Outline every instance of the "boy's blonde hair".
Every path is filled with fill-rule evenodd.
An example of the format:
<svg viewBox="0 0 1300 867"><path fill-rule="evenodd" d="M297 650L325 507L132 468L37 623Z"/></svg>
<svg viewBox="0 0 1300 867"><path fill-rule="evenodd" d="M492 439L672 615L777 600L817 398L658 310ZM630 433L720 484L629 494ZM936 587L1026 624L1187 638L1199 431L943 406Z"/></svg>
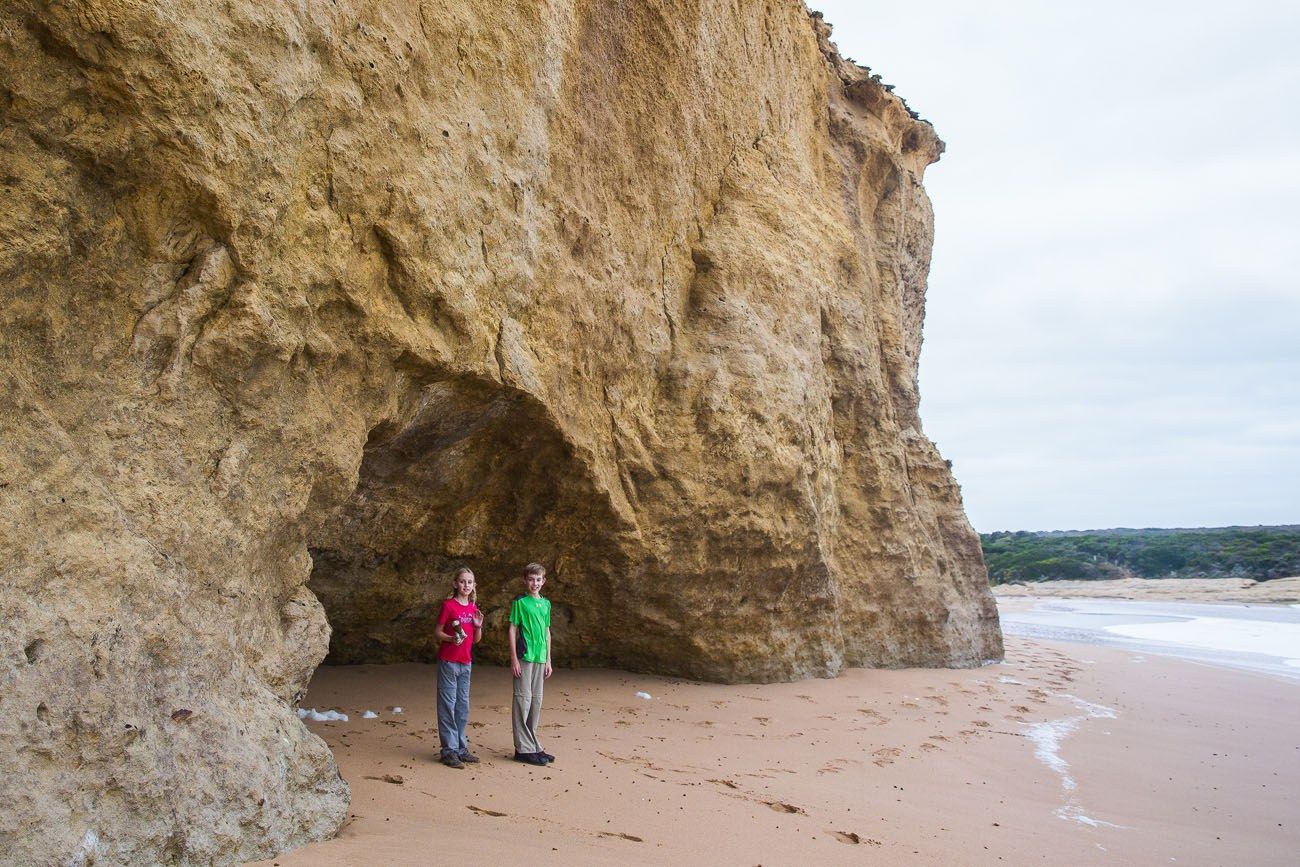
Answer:
<svg viewBox="0 0 1300 867"><path fill-rule="evenodd" d="M523 570L523 577L530 577L535 576L540 577L545 577L546 573L545 567L539 563L533 562L525 566Z"/></svg>
<svg viewBox="0 0 1300 867"><path fill-rule="evenodd" d="M456 580L463 574L468 574L472 577L475 577L473 572L469 567L462 566L455 571L453 577L453 581L450 594L447 598L455 598L457 594ZM476 588L470 592L470 603L476 605L476 596L477 592Z"/></svg>

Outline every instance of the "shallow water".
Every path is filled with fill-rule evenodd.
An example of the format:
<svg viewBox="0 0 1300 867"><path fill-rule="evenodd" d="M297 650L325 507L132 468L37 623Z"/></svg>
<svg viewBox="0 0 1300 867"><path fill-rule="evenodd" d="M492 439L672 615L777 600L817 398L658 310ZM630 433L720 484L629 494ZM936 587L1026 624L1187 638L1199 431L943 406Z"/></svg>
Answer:
<svg viewBox="0 0 1300 867"><path fill-rule="evenodd" d="M1295 607L1087 599L1052 599L1030 603L1014 600L998 600L1004 633L1009 635L1123 648L1139 652L1173 656L1201 663L1241 668L1300 682L1300 609Z"/></svg>

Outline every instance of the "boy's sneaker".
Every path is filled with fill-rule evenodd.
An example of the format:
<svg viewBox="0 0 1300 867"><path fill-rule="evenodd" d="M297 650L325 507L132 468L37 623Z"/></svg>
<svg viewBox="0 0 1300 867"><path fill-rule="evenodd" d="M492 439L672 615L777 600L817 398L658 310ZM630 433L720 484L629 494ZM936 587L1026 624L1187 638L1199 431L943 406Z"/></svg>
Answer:
<svg viewBox="0 0 1300 867"><path fill-rule="evenodd" d="M514 755L514 760L520 762L540 766L544 766L547 762L537 753L522 753L516 752Z"/></svg>
<svg viewBox="0 0 1300 867"><path fill-rule="evenodd" d="M544 751L539 751L536 755L543 759L546 763L550 763L556 760L554 756Z"/></svg>
<svg viewBox="0 0 1300 867"><path fill-rule="evenodd" d="M480 758L468 751L466 751L459 754L460 761L464 763L480 763Z"/></svg>
<svg viewBox="0 0 1300 867"><path fill-rule="evenodd" d="M448 767L458 769L463 769L464 765L459 757L453 753L449 753L441 756L441 762Z"/></svg>

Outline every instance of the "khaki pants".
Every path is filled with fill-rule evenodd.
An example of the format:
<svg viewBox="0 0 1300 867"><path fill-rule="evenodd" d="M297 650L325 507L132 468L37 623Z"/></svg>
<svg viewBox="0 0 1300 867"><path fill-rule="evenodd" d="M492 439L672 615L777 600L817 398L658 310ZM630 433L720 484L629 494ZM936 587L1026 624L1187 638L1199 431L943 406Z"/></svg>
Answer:
<svg viewBox="0 0 1300 867"><path fill-rule="evenodd" d="M522 754L530 754L542 751L537 732L542 707L545 665L540 663L521 662L521 676L514 679L512 711L512 724L515 752Z"/></svg>

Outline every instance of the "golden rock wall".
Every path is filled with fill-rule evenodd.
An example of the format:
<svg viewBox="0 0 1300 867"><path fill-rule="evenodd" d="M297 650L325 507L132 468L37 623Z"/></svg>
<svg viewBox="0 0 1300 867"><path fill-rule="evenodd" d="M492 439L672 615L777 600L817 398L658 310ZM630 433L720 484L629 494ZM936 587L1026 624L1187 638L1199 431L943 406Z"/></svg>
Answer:
<svg viewBox="0 0 1300 867"><path fill-rule="evenodd" d="M0 416L1 645L0 754L0 843L21 862L204 863L253 858L331 834L346 814L347 790L325 745L298 722L291 704L329 648L336 661L430 659L431 618L457 564L475 568L490 627L482 658L501 658L504 609L528 560L549 565L557 663L610 665L729 681L831 676L845 666L972 665L1001 655L1001 640L979 548L946 465L919 427L916 371L933 221L921 174L943 149L930 126L828 44L828 28L797 0L595 2L82 0L57 4L9 0L0 9L0 381L8 410Z"/></svg>

